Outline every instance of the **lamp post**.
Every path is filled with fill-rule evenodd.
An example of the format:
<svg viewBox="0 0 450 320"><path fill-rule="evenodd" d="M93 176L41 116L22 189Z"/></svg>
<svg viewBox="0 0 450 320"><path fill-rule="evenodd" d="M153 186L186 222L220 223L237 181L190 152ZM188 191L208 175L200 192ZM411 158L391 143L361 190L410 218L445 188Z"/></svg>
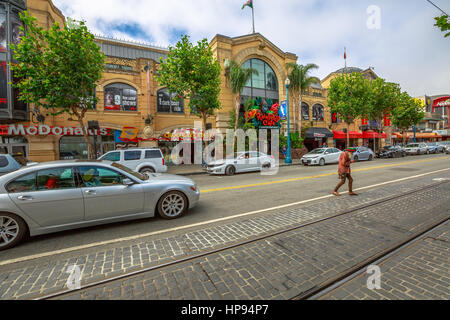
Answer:
<svg viewBox="0 0 450 320"><path fill-rule="evenodd" d="M288 77L285 82L285 83L287 90L287 153L285 161L286 164L292 164L291 151L290 131L290 126L289 99L289 92L290 80Z"/></svg>

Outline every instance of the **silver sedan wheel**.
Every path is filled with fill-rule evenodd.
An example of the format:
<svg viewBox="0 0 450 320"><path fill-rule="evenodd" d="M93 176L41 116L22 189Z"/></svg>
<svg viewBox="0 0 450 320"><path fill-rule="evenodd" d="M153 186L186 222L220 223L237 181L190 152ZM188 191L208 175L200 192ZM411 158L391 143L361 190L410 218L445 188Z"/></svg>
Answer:
<svg viewBox="0 0 450 320"><path fill-rule="evenodd" d="M18 222L10 217L6 216L0 216L0 247L3 247L8 245L12 242L18 237L20 228Z"/></svg>
<svg viewBox="0 0 450 320"><path fill-rule="evenodd" d="M186 202L185 204L185 199L180 195L176 193L172 193L168 195L162 200L161 209L164 215L168 217L174 218L180 216L185 210Z"/></svg>

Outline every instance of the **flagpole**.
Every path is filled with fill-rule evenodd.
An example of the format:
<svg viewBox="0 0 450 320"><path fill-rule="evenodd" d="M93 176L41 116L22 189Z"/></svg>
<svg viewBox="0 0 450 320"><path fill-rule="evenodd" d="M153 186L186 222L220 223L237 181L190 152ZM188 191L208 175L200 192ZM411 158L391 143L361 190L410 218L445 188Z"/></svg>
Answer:
<svg viewBox="0 0 450 320"><path fill-rule="evenodd" d="M255 33L255 29L254 14L254 3L252 0L252 15L253 29L253 33Z"/></svg>

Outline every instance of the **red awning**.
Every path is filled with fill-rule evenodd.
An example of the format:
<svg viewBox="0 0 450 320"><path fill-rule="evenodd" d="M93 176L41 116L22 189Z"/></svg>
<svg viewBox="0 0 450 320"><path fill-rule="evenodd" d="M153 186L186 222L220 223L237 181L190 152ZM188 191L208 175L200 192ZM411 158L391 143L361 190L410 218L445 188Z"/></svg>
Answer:
<svg viewBox="0 0 450 320"><path fill-rule="evenodd" d="M365 131L363 134L363 138L366 139L377 139L379 138L379 134L377 132L371 131ZM383 139L387 139L387 134L383 133L382 132L382 137Z"/></svg>
<svg viewBox="0 0 450 320"><path fill-rule="evenodd" d="M349 133L351 139L361 139L363 138L363 134L359 132L351 131Z"/></svg>
<svg viewBox="0 0 450 320"><path fill-rule="evenodd" d="M335 140L342 139L346 139L346 133L345 133L342 131L333 131L334 137Z"/></svg>

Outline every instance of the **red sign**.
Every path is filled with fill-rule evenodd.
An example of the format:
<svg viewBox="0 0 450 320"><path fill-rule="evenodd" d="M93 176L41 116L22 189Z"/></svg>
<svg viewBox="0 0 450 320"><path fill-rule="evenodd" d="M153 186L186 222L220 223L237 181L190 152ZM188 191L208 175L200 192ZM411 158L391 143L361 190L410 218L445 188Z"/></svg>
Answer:
<svg viewBox="0 0 450 320"><path fill-rule="evenodd" d="M276 126L279 121L281 120L280 116L273 114L266 114L258 113L257 112L256 117L258 121L262 121L263 126L271 127L272 126Z"/></svg>
<svg viewBox="0 0 450 320"><path fill-rule="evenodd" d="M446 107L450 108L450 96L445 96L447 97L442 97L434 100L433 105L433 112L435 112L435 109L438 108Z"/></svg>

